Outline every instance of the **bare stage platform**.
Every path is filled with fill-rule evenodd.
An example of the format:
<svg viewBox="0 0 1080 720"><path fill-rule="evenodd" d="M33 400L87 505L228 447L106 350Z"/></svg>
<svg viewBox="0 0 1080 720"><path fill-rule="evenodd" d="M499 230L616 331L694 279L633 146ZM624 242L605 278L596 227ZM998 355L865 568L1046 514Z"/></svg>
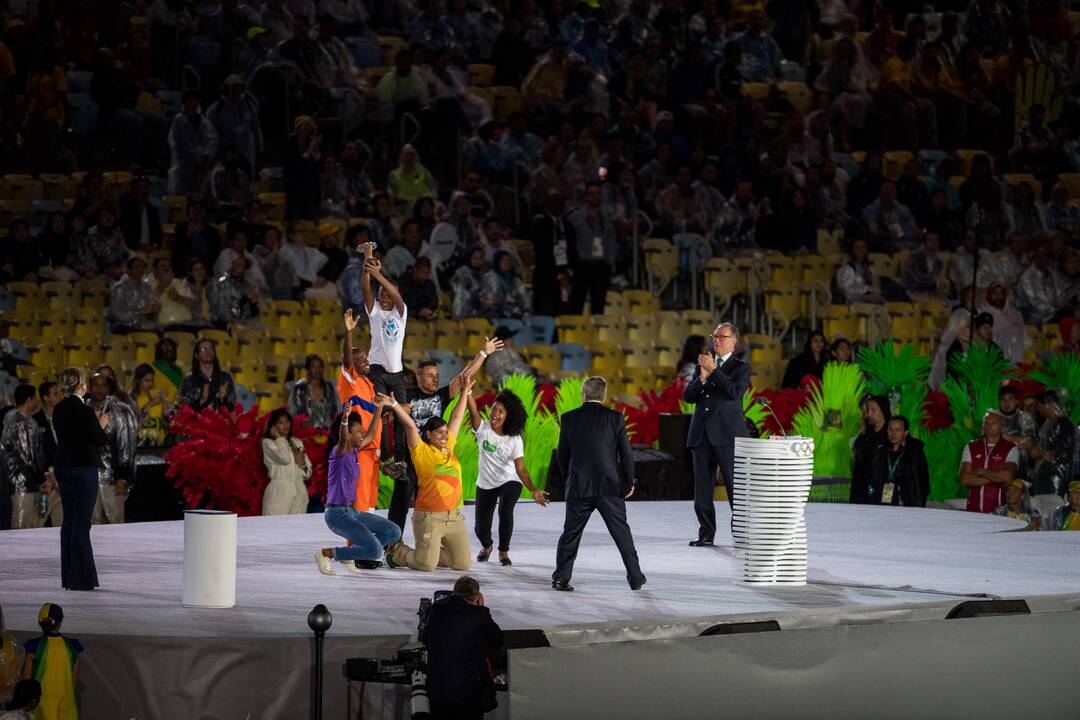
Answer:
<svg viewBox="0 0 1080 720"><path fill-rule="evenodd" d="M60 589L58 529L0 532L0 601L8 627L21 638L34 631L37 608L45 601L59 602L65 609L64 631L86 644L81 696L84 718L305 718L311 657L306 615L317 602L329 606L334 621L326 641L326 718L343 718L346 692L340 662L348 656L389 656L415 629L418 599L450 586L458 573L379 569L355 577L339 568L336 578L319 575L312 556L318 548L338 544L319 515L240 518L238 532L237 606L224 611L181 607L183 522L95 527L92 532L101 588L88 594ZM809 581L806 587L774 588L742 585L729 534L720 531L717 548L690 549L686 542L697 534L692 505L684 502L630 502L629 515L647 584L639 593L628 589L620 559L600 519L594 518L585 534L574 574L575 593L555 593L549 586L563 515L562 505L518 504L510 568L492 561L472 567L496 620L507 629L542 628L553 646L692 637L721 620L778 619L784 630L942 618L942 609L976 597L1026 597L1034 613L1043 608L1080 607L1080 533L1021 533L1018 521L955 511L816 504L808 505ZM728 525L727 505L717 504L719 528ZM473 508L463 510L471 529Z"/></svg>

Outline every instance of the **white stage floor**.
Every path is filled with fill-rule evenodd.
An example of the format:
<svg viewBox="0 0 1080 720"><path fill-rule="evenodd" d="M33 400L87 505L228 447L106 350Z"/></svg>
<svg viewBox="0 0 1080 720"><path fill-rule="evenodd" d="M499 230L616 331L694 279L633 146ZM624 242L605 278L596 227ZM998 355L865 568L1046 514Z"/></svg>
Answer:
<svg viewBox="0 0 1080 720"><path fill-rule="evenodd" d="M527 502L517 507L511 567L475 563L472 572L480 581L488 604L504 629L651 621L659 622L741 613L792 613L857 606L891 606L961 599L969 595L1028 596L1080 592L1080 533L1011 533L1018 521L954 511L815 504L807 506L810 584L797 588L764 588L741 584L729 534L719 533L720 546L706 550L686 547L697 528L691 505L683 502L629 503L630 522L648 584L636 594L627 587L621 562L600 518L594 518L585 534L573 579L575 593L555 593L549 586L563 513L560 503L544 509ZM271 637L308 635L306 611L322 601L334 612L333 636L407 635L415 631L417 599L450 586L458 573L448 570L425 573L384 568L353 577L340 569L337 577L320 576L311 557L317 548L337 543L319 515L241 518L238 535L237 607L226 611L181 607L183 522L95 527L92 534L102 588L89 594L60 589L58 529L0 532L0 603L10 629L35 630L36 611L44 601L60 602L66 611L65 629L72 634L111 634L200 637ZM719 527L728 526L727 505L717 504ZM470 529L474 508L464 508Z"/></svg>

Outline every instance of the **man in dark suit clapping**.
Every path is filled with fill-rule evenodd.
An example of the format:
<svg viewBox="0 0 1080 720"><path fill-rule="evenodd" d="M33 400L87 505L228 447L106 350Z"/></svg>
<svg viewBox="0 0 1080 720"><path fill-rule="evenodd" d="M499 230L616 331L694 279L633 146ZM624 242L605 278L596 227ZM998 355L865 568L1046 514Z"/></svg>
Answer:
<svg viewBox="0 0 1080 720"><path fill-rule="evenodd" d="M557 458L565 483L565 516L564 529L558 544L556 569L553 575L552 587L560 591L573 591L570 581L582 533L594 509L600 513L622 557L631 589L638 590L647 581L641 571L632 535L626 519L625 499L634 493L633 459L623 416L618 412L602 407L606 394L606 382L601 376L587 378L582 387L583 406L562 416Z"/></svg>
<svg viewBox="0 0 1080 720"><path fill-rule="evenodd" d="M717 466L721 470L730 505L733 498L734 438L748 436L743 410L743 397L749 386L751 371L749 365L733 355L739 338L738 328L729 323L721 323L712 335L714 353L700 354L695 375L684 391L684 401L696 404L686 441L693 458L695 497L694 506L699 524L698 538L688 544L693 547L711 547L714 543L716 525L713 499Z"/></svg>

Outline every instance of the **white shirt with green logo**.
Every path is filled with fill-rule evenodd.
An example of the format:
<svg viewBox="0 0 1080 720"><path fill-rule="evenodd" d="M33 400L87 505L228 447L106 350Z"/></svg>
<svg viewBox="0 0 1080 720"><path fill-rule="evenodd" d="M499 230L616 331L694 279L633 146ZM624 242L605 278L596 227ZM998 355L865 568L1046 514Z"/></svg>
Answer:
<svg viewBox="0 0 1080 720"><path fill-rule="evenodd" d="M509 482L520 482L515 469L515 460L524 457L523 442L521 436L508 436L496 434L490 427L487 421L483 421L475 433L479 449L479 471L477 481L477 488L488 490L495 489Z"/></svg>

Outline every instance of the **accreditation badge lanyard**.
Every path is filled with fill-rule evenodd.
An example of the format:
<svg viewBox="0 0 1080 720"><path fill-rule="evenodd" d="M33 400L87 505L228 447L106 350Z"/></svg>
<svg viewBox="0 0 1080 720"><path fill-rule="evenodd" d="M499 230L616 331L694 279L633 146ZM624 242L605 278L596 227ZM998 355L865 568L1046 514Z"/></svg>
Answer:
<svg viewBox="0 0 1080 720"><path fill-rule="evenodd" d="M895 474L904 456L905 452L901 451L894 461L889 457L887 457L888 481L883 487L881 504L892 505L893 497L895 490Z"/></svg>

